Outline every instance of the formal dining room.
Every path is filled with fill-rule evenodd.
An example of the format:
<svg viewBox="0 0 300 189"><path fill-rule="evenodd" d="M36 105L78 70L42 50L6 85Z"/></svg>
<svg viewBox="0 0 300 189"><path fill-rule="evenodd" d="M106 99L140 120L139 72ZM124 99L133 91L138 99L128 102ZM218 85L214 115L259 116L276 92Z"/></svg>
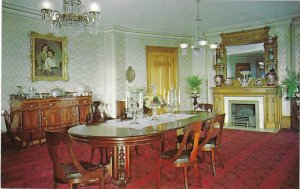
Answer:
<svg viewBox="0 0 300 189"><path fill-rule="evenodd" d="M300 1L200 0L2 0L1 6L1 188L100 188L115 189L119 188L134 189L197 189L299 189L300 62Z"/></svg>

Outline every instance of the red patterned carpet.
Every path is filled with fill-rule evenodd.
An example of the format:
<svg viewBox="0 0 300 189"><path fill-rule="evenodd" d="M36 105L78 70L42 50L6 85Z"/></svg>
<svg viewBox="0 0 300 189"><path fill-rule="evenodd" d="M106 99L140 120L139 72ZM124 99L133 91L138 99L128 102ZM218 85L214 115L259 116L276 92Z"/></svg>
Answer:
<svg viewBox="0 0 300 189"><path fill-rule="evenodd" d="M217 176L212 175L209 156L206 156L205 162L199 165L203 182L203 188L224 189L261 189L295 189L299 188L299 134L294 131L283 129L276 133L267 133L247 131L229 130L225 129L223 141L223 153L225 169L220 168L217 163ZM2 152L1 163L1 188L52 188L53 184L52 177L52 168L46 145L40 146L32 146L22 151L16 152L8 151ZM155 162L159 155L156 144L153 152L148 145L139 147L140 157L136 157L133 149L131 153L132 164L131 179L126 188L131 189L154 189L156 176L155 172ZM172 167L164 167L162 172L161 183L162 181L161 189L180 189L184 188L183 173L179 170L176 176L176 169ZM84 145L76 144L75 147L77 154L81 159L89 160L90 156L90 148ZM175 133L169 133L166 137L166 149L170 148L175 146ZM192 171L189 172L189 188L199 188ZM106 180L105 188L117 188L117 186L110 183L109 176ZM59 185L59 188L68 188L68 185ZM97 188L97 186L88 186L84 188Z"/></svg>

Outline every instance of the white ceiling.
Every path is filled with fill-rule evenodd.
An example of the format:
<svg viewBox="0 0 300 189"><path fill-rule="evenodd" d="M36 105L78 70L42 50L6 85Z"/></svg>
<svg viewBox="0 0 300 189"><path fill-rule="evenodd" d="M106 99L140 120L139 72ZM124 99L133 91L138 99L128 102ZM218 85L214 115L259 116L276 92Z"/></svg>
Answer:
<svg viewBox="0 0 300 189"><path fill-rule="evenodd" d="M110 26L114 25L124 27L129 29L168 33L183 35L196 35L197 29L195 20L197 12L197 5L195 0L81 0L87 8L91 2L96 2L101 6L102 12L101 22L103 26ZM241 28L246 26L269 25L275 22L287 21L300 15L300 1L250 1L243 0L237 1L227 0L200 0L200 16L202 20L200 31L208 33L212 32L225 31L230 29ZM2 5L3 11L7 10L15 13L22 12L29 13L38 18L40 10L42 6L43 0L3 0ZM50 0L55 10L62 10L62 0Z"/></svg>

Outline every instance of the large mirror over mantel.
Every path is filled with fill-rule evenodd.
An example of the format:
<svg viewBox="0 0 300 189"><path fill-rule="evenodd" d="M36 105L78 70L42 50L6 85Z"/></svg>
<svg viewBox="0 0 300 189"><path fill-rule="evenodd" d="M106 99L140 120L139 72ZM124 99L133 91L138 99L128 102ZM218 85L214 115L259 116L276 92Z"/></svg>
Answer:
<svg viewBox="0 0 300 189"><path fill-rule="evenodd" d="M260 86L266 85L265 79L264 79L267 74L271 72L276 74L277 70L278 59L277 56L277 36L273 37L269 36L269 27L255 29L239 31L241 32L225 33L221 34L222 41L216 50L216 61L214 65L216 73L216 78L222 79L224 82L216 82L218 86L229 86L233 85L238 86L249 86L253 85ZM227 80L234 81L229 83L228 84ZM256 82L260 80L260 83ZM246 79L248 83L246 83Z"/></svg>

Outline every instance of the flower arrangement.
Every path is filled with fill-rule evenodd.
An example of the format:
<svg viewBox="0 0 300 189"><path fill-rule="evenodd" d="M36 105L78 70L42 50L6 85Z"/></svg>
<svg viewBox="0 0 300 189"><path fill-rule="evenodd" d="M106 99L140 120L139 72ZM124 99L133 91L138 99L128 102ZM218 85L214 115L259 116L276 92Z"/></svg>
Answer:
<svg viewBox="0 0 300 189"><path fill-rule="evenodd" d="M150 108L148 109L152 109L154 105L155 106L162 106L166 105L165 99L164 101L160 96L145 96L144 99L144 103L145 107Z"/></svg>

